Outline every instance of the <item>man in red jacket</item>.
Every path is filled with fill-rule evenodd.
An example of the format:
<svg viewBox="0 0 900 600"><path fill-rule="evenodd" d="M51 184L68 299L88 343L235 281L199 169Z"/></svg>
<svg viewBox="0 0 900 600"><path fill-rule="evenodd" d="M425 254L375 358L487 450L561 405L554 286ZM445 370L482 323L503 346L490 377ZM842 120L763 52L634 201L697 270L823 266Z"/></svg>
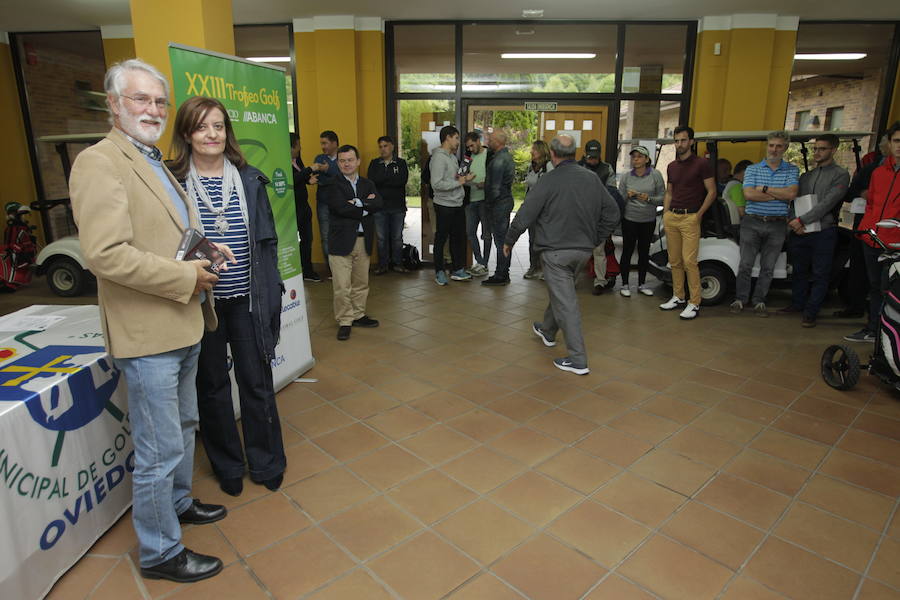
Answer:
<svg viewBox="0 0 900 600"><path fill-rule="evenodd" d="M861 229L875 229L880 239L886 243L900 242L900 229L879 229L875 223L885 219L900 219L900 122L896 122L886 131L890 146L890 153L872 174L867 196L867 203L865 213L859 227ZM882 266L877 260L882 251L868 236L864 235L860 237L866 244L863 248L870 289L869 293L870 297L869 318L866 327L855 333L845 336L844 340L856 342L868 342L875 341L875 333L881 309L882 297Z"/></svg>

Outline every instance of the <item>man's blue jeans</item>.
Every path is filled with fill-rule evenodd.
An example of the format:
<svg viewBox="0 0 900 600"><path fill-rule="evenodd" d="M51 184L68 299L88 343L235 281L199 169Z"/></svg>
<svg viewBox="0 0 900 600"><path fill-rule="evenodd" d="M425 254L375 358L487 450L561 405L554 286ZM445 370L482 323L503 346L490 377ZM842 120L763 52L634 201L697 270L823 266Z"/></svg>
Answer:
<svg viewBox="0 0 900 600"><path fill-rule="evenodd" d="M133 522L139 544L140 567L152 567L173 557L183 550L178 516L192 505L191 490L195 438L198 422L197 398L195 381L200 347L199 343L192 346L154 355L113 360L126 378L130 422L135 453L135 469L133 475Z"/></svg>
<svg viewBox="0 0 900 600"><path fill-rule="evenodd" d="M469 243L472 249L474 261L477 263L486 267L490 258L491 240L491 233L490 221L485 209L485 205L484 201L476 201L465 206L466 213L467 235ZM481 240L477 233L479 222L481 225ZM482 250L482 240L485 242Z"/></svg>
<svg viewBox="0 0 900 600"><path fill-rule="evenodd" d="M390 265L402 265L403 229L407 211L391 212L379 211L373 214L377 235L378 263L380 267L386 268Z"/></svg>
<svg viewBox="0 0 900 600"><path fill-rule="evenodd" d="M504 256L503 249L503 245L510 221L510 217L514 204L513 200L497 202L492 202L486 206L491 219L491 229L497 254L497 263L494 275L496 278L508 279L511 257Z"/></svg>
<svg viewBox="0 0 900 600"><path fill-rule="evenodd" d="M791 233L788 242L788 250L792 265L792 306L803 311L804 318L815 319L825 299L829 286L835 246L837 241L837 227L830 227L821 231L800 235Z"/></svg>
<svg viewBox="0 0 900 600"><path fill-rule="evenodd" d="M740 229L740 257L739 270L736 281L736 299L747 305L750 298L752 271L758 254L760 259L760 268L753 294L752 303L754 305L765 302L774 273L774 268L783 246L787 231L786 221L763 221L748 214L742 218Z"/></svg>

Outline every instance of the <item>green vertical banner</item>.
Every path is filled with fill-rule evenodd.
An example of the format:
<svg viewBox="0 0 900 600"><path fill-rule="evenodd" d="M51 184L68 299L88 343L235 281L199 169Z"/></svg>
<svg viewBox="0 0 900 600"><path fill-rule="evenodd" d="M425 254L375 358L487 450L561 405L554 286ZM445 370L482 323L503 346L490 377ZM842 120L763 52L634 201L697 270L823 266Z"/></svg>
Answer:
<svg viewBox="0 0 900 600"><path fill-rule="evenodd" d="M286 289L282 298L281 339L272 365L276 389L280 389L314 365L311 352L296 223L284 69L210 51L170 43L169 48L174 96L177 106L192 96L207 96L219 100L226 108L241 149L248 163L262 171L271 180L267 188L278 237L278 266Z"/></svg>
<svg viewBox="0 0 900 600"><path fill-rule="evenodd" d="M240 58L178 45L170 44L169 51L173 77L174 98L177 105L194 96L206 96L218 99L226 107L243 154L249 163L262 171L271 181L268 190L279 238L279 268L284 281L301 273L293 193L290 147L284 70L278 67L251 62Z"/></svg>

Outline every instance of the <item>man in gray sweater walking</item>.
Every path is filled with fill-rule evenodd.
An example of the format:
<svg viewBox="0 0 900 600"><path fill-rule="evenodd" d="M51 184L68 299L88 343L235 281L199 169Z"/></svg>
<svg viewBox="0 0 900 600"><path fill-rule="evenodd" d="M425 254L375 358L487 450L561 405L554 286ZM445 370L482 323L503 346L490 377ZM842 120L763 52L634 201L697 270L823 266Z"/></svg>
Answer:
<svg viewBox="0 0 900 600"><path fill-rule="evenodd" d="M531 226L535 234L535 249L541 253L541 260L550 300L542 321L533 323L533 331L546 346L556 346L556 333L561 329L566 339L568 356L554 359L554 365L559 369L581 375L590 373L581 328L581 318L575 290L576 277L581 272L596 246L610 236L619 220L618 206L598 177L575 162L576 145L572 136L560 135L553 139L550 145L553 170L544 175L531 190L505 235L503 251L507 257L517 239Z"/></svg>

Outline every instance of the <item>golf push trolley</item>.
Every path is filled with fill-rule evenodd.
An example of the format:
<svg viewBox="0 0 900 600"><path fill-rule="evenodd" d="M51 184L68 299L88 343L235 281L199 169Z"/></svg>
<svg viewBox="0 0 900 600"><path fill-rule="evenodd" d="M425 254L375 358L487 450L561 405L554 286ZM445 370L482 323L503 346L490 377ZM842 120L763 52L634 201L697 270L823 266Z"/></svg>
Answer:
<svg viewBox="0 0 900 600"><path fill-rule="evenodd" d="M862 368L897 390L900 390L900 243L886 243L877 236L878 229L900 229L900 221L891 219L879 221L874 229L853 231L853 233L867 236L884 251L877 259L881 265L881 286L883 298L882 306L875 333L874 349L867 364L861 367L859 357L853 349L843 344L829 346L822 355L821 364L822 377L829 386L839 390L849 390L857 384Z"/></svg>

